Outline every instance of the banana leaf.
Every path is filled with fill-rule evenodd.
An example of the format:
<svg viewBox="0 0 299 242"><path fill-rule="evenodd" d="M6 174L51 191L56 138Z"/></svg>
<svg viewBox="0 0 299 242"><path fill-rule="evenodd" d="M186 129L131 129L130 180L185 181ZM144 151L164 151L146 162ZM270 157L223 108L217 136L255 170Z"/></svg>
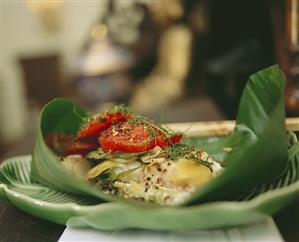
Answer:
<svg viewBox="0 0 299 242"><path fill-rule="evenodd" d="M245 192L233 201L223 201L192 206L174 207L157 207L153 208L136 206L123 203L101 203L94 197L76 195L60 191L35 182L30 177L32 160L30 155L14 157L6 160L0 164L0 199L6 199L19 208L33 215L58 223L70 226L81 227L90 227L103 230L110 230L130 228L138 228L156 230L170 230L175 231L180 230L205 229L220 228L245 224L256 222L275 213L285 206L299 195L299 143L294 133L289 133L288 144L288 153L289 157L287 170L279 177L269 183L257 187L249 192ZM299 211L295 212L294 216L299 215Z"/></svg>
<svg viewBox="0 0 299 242"><path fill-rule="evenodd" d="M193 194L185 203L191 203L210 200L217 200L220 194L225 197L243 190L249 189L255 185L272 180L280 174L286 169L287 151L287 146L285 122L284 97L284 91L285 79L283 74L276 65L265 69L251 76L243 92L239 105L236 121L236 127L234 133L230 136L226 137L214 144L206 145L202 145L208 152L224 162L227 166L227 170L223 174L212 181L204 187ZM223 147L232 147L232 152L228 153L223 151Z"/></svg>
<svg viewBox="0 0 299 242"><path fill-rule="evenodd" d="M239 193L275 179L284 172L287 166L287 139L284 121L285 117L284 104L284 87L285 83L284 76L276 65L260 71L250 77L242 95L236 120L236 127L233 134L211 144L202 144L202 148L206 149L210 154L225 163L227 170L204 186L195 191L183 204L196 204L228 197ZM43 136L53 132L63 132L71 134L75 134L78 129L81 119L77 116L85 116L84 111L70 101L63 99L55 99L44 107L41 113L33 155L32 170L32 179L60 190L78 194L88 194L107 201L132 202L128 200L106 194L102 191L71 174L59 164L59 158L46 145ZM232 147L232 152L224 152L224 147ZM134 204L145 206L143 202L134 202Z"/></svg>
<svg viewBox="0 0 299 242"><path fill-rule="evenodd" d="M32 157L33 162L32 165L32 171L31 175L33 180L57 189L71 193L88 195L88 194L107 200L111 200L111 196L108 196L101 191L90 185L65 169L60 163L60 159L46 144L43 137L54 132L63 132L74 136L79 128L82 119L80 117L86 116L85 112L79 107L74 104L70 101L63 99L57 98L47 104L43 109L40 116L40 120L33 152Z"/></svg>

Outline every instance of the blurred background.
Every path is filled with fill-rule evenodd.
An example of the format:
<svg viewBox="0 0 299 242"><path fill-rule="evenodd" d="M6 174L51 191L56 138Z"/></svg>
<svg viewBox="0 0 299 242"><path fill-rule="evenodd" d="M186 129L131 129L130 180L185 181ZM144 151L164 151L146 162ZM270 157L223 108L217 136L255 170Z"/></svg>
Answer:
<svg viewBox="0 0 299 242"><path fill-rule="evenodd" d="M235 119L238 102L245 84L250 74L267 66L278 63L287 77L286 101L287 115L299 117L299 0L228 0L224 1L208 0L147 0L55 1L23 1L19 2L1 1L1 62L0 85L0 154L21 140L25 142L34 132L39 111L46 102L55 97L65 97L73 100L91 112L101 111L114 103L125 102L138 111L162 122L175 122L226 119Z"/></svg>

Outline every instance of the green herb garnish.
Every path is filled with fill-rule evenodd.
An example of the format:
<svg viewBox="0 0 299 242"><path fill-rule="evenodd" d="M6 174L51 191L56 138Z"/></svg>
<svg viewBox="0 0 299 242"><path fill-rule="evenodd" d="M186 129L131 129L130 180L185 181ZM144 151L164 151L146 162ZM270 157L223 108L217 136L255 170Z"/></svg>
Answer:
<svg viewBox="0 0 299 242"><path fill-rule="evenodd" d="M208 157L206 160L203 160L200 156L199 152L201 152L199 149L194 146L185 144L175 144L168 148L166 148L166 151L169 156L172 160L177 160L181 158L190 159L194 160L210 168L212 164L213 163L208 162L209 156Z"/></svg>

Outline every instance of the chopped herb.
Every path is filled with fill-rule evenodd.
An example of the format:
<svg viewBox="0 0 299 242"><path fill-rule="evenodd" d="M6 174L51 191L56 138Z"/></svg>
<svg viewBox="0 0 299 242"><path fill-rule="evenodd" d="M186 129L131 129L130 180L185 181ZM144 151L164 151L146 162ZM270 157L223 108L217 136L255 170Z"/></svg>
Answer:
<svg viewBox="0 0 299 242"><path fill-rule="evenodd" d="M161 132L165 137L168 141L174 134L184 134L180 132L176 132L162 125L158 124L144 116L136 113L136 112L124 104L120 104L112 107L111 109L104 113L98 114L97 117L101 118L105 116L104 114L107 113L111 114L118 113L127 114L131 114L132 117L128 120L128 122L148 125L150 134L152 137L156 137L156 133L155 130L157 130ZM94 116L84 117L80 116L76 110L74 110L74 113L83 120L84 118L84 123L94 118Z"/></svg>
<svg viewBox="0 0 299 242"><path fill-rule="evenodd" d="M107 112L111 114L117 113L128 114L135 114L135 111L134 111L126 105L127 104L121 103L123 104L115 105Z"/></svg>
<svg viewBox="0 0 299 242"><path fill-rule="evenodd" d="M156 135L155 131L151 128L150 127L149 132L151 136L151 137L155 137Z"/></svg>
<svg viewBox="0 0 299 242"><path fill-rule="evenodd" d="M212 164L206 160L201 159L198 148L195 147L195 146L184 144L174 144L174 145L166 149L166 151L169 155L172 160L177 160L181 158L191 159L196 161L210 168Z"/></svg>

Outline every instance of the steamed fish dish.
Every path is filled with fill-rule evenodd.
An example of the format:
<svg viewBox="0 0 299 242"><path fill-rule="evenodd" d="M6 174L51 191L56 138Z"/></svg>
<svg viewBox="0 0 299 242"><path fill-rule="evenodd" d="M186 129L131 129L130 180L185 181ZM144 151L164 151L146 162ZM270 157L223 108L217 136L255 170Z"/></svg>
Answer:
<svg viewBox="0 0 299 242"><path fill-rule="evenodd" d="M46 143L55 153L61 157L61 165L80 178L96 186L107 193L113 194L127 198L162 204L174 204L179 203L197 188L204 185L220 173L223 169L223 165L210 156L204 150L182 142L184 134L172 130L145 117L137 114L124 105L119 105L106 112L94 115L83 119L81 126L75 137L62 133L50 133L45 138Z"/></svg>

